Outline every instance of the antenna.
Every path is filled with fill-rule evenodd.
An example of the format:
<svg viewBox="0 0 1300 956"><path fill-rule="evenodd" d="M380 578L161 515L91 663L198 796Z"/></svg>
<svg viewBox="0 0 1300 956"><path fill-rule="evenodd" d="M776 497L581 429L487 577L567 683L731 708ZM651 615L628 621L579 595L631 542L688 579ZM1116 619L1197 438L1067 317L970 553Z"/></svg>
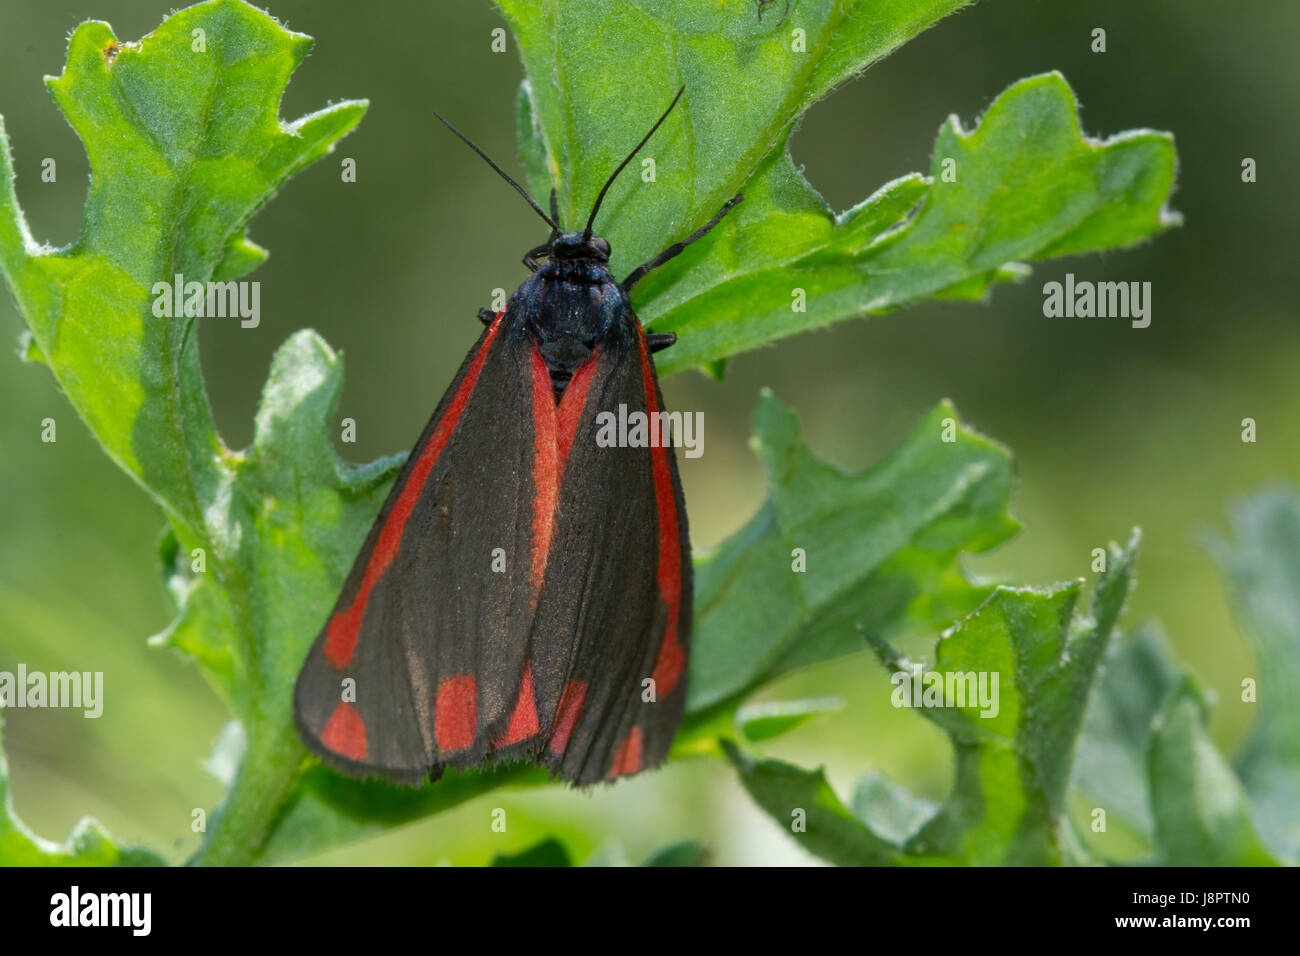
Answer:
<svg viewBox="0 0 1300 956"><path fill-rule="evenodd" d="M552 229L556 233L562 232L554 219L546 213L528 192L518 183L508 175L483 151L440 114L434 111L434 115L454 134L483 159L495 172L515 189L528 203L532 208Z"/></svg>
<svg viewBox="0 0 1300 956"><path fill-rule="evenodd" d="M676 95L668 107L638 144L609 177L598 195L588 220L584 233L585 239L590 239L593 233L593 226L595 218L609 188L617 177L659 128L683 96L685 89L684 84L678 91Z"/></svg>

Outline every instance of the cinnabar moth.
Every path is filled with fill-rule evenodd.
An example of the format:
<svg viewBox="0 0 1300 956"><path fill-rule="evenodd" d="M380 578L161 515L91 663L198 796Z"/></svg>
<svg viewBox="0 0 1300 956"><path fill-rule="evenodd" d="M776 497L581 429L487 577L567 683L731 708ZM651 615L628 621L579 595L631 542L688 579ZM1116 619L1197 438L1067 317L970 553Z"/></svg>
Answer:
<svg viewBox="0 0 1300 956"><path fill-rule="evenodd" d="M584 785L633 773L662 762L681 720L692 615L692 569L685 511L674 455L668 447L602 447L595 441L597 413L607 409L657 413L664 405L650 354L673 343L674 334L645 334L629 301L632 284L712 229L742 196L731 199L709 223L617 282L608 266L610 244L593 234L593 223L608 188L681 100L683 90L602 187L583 231L562 231L553 190L549 217L530 195L456 129L446 124L516 189L552 229L547 241L523 257L531 273L499 313L479 312L486 328L462 365L402 470L302 668L295 690L295 719L304 741L325 763L345 773L411 783L438 778L446 765L463 767L503 760L535 760L567 780Z"/></svg>

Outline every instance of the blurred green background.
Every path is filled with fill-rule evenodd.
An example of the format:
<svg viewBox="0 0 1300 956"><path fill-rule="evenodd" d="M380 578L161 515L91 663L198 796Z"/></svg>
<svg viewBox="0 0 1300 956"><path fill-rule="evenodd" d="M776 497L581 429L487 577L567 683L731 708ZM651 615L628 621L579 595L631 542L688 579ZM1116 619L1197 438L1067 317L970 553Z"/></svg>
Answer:
<svg viewBox="0 0 1300 956"><path fill-rule="evenodd" d="M733 360L723 384L690 372L665 383L668 406L706 411L706 455L681 462L695 546L708 549L738 527L764 497L762 470L747 448L749 408L764 384L797 409L813 450L851 470L871 464L939 397L952 397L968 422L1011 446L1018 460L1020 537L974 566L1022 583L1044 584L1087 573L1091 550L1141 524L1146 534L1128 624L1159 618L1183 658L1219 695L1214 738L1232 753L1253 716L1237 689L1254 664L1199 535L1223 524L1227 503L1275 478L1300 479L1300 334L1295 303L1297 191L1285 171L1300 151L1300 96L1292 47L1300 29L1300 5L1260 0L1225 9L1209 0L1095 0L1082 4L987 0L947 20L812 109L793 141L794 157L834 209L849 207L895 176L928 168L933 135L950 112L969 126L996 94L1021 76L1060 68L1080 98L1085 132L1100 137L1142 125L1174 132L1182 165L1173 204L1186 224L1139 249L1041 264L1024 284L997 288L987 304L936 303L803 336ZM505 24L487 2L273 0L269 12L318 41L287 92L281 114L290 119L342 97L369 97L370 114L334 155L303 173L253 222L250 234L273 254L262 270L262 326L251 331L229 321L201 327L203 361L219 427L231 447L245 445L272 350L295 329L311 325L348 358L340 416L357 420L357 441L344 455L359 462L410 447L478 330L475 310L522 280L521 253L545 237L523 203L432 119L436 107L513 172L517 170L512 102L522 72L515 53L492 54L489 31ZM180 860L197 846L190 810L214 805L221 788L200 766L227 715L194 669L143 642L170 619L154 549L162 522L154 504L103 455L43 369L0 355L0 669L104 670L107 707L98 721L60 710L7 710L5 741L18 813L44 836L59 839L87 812L127 841L143 841ZM703 840L719 863L797 863L811 860L751 805L722 763L695 760L587 794L558 789L491 796L372 841L314 858L317 862L481 862L553 832L576 856L638 862L657 846L685 836ZM135 40L159 25L168 5L136 0L10 0L0 7L0 106L14 147L19 194L37 238L61 245L77 236L88 170L79 142L48 99L41 76L61 72L67 33L84 18L109 20L120 39ZM944 795L951 775L948 744L933 725L889 706L887 676L865 655L793 675L769 695L843 693L849 706L780 739L773 752L806 766L825 764L841 793L869 766L934 799ZM1151 281L1154 322L1144 331L1117 320L1043 318L1041 284L1070 270L1082 279ZM8 295L0 297L0 338L13 341L23 325ZM339 158L356 158L358 182L340 183ZM490 832L492 808L509 810L508 833ZM1258 421L1259 443L1241 443L1242 418ZM40 442L42 418L58 420L57 444ZM1257 159L1259 182L1241 183L1241 160ZM1090 52L1092 28L1107 29L1108 52ZM57 183L40 182L42 158L58 161Z"/></svg>

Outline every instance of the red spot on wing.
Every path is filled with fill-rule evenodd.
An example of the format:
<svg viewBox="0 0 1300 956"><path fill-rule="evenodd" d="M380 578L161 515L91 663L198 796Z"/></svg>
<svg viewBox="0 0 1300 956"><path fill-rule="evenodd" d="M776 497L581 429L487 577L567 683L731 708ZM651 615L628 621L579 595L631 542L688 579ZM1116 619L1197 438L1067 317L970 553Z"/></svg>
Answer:
<svg viewBox="0 0 1300 956"><path fill-rule="evenodd" d="M653 674L657 696L666 696L675 688L685 667L686 657L685 647L677 640L681 598L681 546L676 496L669 459L670 450L662 446L651 448L652 472L658 521L659 556L657 566L657 581L659 593L667 608L667 624ZM649 418L653 420L660 412L654 375L643 331L639 337L644 387Z"/></svg>
<svg viewBox="0 0 1300 956"><path fill-rule="evenodd" d="M327 723L321 736L321 740L324 746L340 755L355 761L363 761L367 759L368 753L364 720L354 706L347 702L341 702Z"/></svg>
<svg viewBox="0 0 1300 956"><path fill-rule="evenodd" d="M619 776L638 773L642 769L643 763L643 745L642 732L640 726L634 726L630 731L617 751L614 757L609 776L611 780Z"/></svg>
<svg viewBox="0 0 1300 956"><path fill-rule="evenodd" d="M583 710L587 688L587 681L575 681L568 682L562 694L551 733L549 747L554 754L562 755L565 751L574 728Z"/></svg>
<svg viewBox="0 0 1300 956"><path fill-rule="evenodd" d="M541 588L554 531L560 486L566 461L572 447L595 369L597 350L576 371L567 386L558 405L555 401L549 370L540 352L534 348L532 355L532 386L534 425L534 453L533 474L534 496L531 555L533 588L535 592Z"/></svg>
<svg viewBox="0 0 1300 956"><path fill-rule="evenodd" d="M474 739L477 721L477 698L475 677L465 674L444 679L439 684L435 703L434 730L438 748L444 753L450 753L470 747Z"/></svg>
<svg viewBox="0 0 1300 956"><path fill-rule="evenodd" d="M525 668L514 710L506 731L495 743L498 748L508 746L533 736L539 732L539 725L535 698L531 662Z"/></svg>
<svg viewBox="0 0 1300 956"><path fill-rule="evenodd" d="M361 584L350 606L334 614L329 622L323 650L327 660L337 669L342 670L351 662L367 601L371 591L398 553L403 531L426 481L463 413L500 326L503 313L499 312L446 410L418 457L384 522L379 538L369 556Z"/></svg>

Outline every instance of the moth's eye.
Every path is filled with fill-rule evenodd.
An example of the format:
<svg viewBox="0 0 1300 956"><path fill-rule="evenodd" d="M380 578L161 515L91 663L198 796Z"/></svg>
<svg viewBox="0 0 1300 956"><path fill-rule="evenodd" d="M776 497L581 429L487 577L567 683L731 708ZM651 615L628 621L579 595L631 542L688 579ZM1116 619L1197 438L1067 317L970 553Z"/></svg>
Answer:
<svg viewBox="0 0 1300 956"><path fill-rule="evenodd" d="M609 256L611 251L609 243L603 238L595 237L592 241L593 246L602 256L607 257Z"/></svg>

